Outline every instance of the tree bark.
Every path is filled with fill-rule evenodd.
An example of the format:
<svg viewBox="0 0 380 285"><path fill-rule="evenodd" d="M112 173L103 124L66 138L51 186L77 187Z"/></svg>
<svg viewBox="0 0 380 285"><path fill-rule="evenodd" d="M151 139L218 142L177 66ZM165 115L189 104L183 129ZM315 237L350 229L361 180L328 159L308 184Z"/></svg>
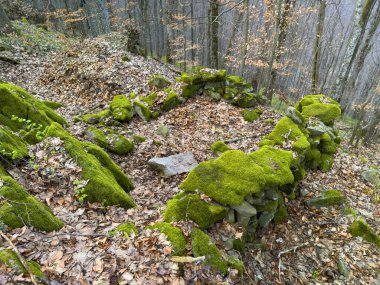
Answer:
<svg viewBox="0 0 380 285"><path fill-rule="evenodd" d="M0 35L2 35L13 32L13 26L4 10L3 6L2 5L0 1Z"/></svg>
<svg viewBox="0 0 380 285"><path fill-rule="evenodd" d="M210 29L211 37L211 66L214 68L218 69L219 67L219 34L218 36L219 28L219 21L218 17L219 11L219 7L218 0L210 0L210 19L211 31Z"/></svg>

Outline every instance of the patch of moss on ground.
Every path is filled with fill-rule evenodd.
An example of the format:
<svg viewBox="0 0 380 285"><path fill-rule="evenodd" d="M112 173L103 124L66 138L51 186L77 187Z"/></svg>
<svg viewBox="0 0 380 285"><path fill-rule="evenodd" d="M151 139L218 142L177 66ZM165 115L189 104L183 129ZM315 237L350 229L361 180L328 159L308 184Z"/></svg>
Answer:
<svg viewBox="0 0 380 285"><path fill-rule="evenodd" d="M254 158L239 150L231 150L223 153L219 158L201 163L189 173L186 179L181 183L179 187L187 192L194 192L196 189L205 194L214 200L224 205L230 205L235 206L239 205L243 202L245 197L251 194L258 193L266 183L264 170L260 166L256 164Z"/></svg>
<svg viewBox="0 0 380 285"><path fill-rule="evenodd" d="M311 117L318 117L321 121L327 125L331 125L335 119L341 115L341 111L339 103L323 94L319 94L315 95L308 95L301 99L295 106L295 107L307 120Z"/></svg>
<svg viewBox="0 0 380 285"><path fill-rule="evenodd" d="M229 267L238 270L238 275L241 276L243 275L244 271L244 265L243 261L240 260L232 256L228 256L227 261L228 268Z"/></svg>
<svg viewBox="0 0 380 285"><path fill-rule="evenodd" d="M17 274L18 274L22 273L27 275L29 273L20 260L15 252L9 249L5 249L0 251L0 264L3 264L10 268L16 269L15 270ZM25 260L26 263L32 273L37 277L43 280L44 276L44 275L40 269L40 268L39 264L33 261L29 260Z"/></svg>
<svg viewBox="0 0 380 285"><path fill-rule="evenodd" d="M161 107L160 106L161 111L166 112L178 106L181 102L178 97L176 93L173 89L170 88L169 90L166 90L167 94Z"/></svg>
<svg viewBox="0 0 380 285"><path fill-rule="evenodd" d="M219 155L229 150L232 150L222 141L216 141L211 145L211 149L215 155Z"/></svg>
<svg viewBox="0 0 380 285"><path fill-rule="evenodd" d="M34 227L37 229L48 232L61 229L63 226L63 222L54 216L51 210L44 204L39 201L31 195L22 187L0 166L0 190L0 194L6 199L0 203L0 220L10 227L15 228L23 227L25 225Z"/></svg>
<svg viewBox="0 0 380 285"><path fill-rule="evenodd" d="M133 109L131 101L124 95L116 95L113 99L111 104L110 107L110 111L111 109L113 119L122 122L131 120L133 116Z"/></svg>
<svg viewBox="0 0 380 285"><path fill-rule="evenodd" d="M378 247L380 248L380 238L369 226L363 219L359 219L354 222L350 227L350 231L353 237L361 237L367 241L374 244Z"/></svg>
<svg viewBox="0 0 380 285"><path fill-rule="evenodd" d="M23 123L11 120L12 116L17 116L18 118L27 119L33 123L40 124L45 127L49 126L51 123L56 122L63 125L66 124L66 121L41 101L37 99L20 87L7 83L0 83L0 124L8 126L11 130L16 131L20 130L23 126Z"/></svg>
<svg viewBox="0 0 380 285"><path fill-rule="evenodd" d="M341 205L345 203L347 199L339 190L331 189L332 190L327 190L322 193L321 197L314 198L309 200L306 202L308 206L313 207L326 207L336 205Z"/></svg>
<svg viewBox="0 0 380 285"><path fill-rule="evenodd" d="M118 232L122 232L124 237L128 237L133 234L138 234L138 231L136 227L133 223L123 223L114 228L113 230L108 232L108 235L111 236L115 236Z"/></svg>
<svg viewBox="0 0 380 285"><path fill-rule="evenodd" d="M173 252L172 255L179 256L184 256L186 252L186 240L184 235L181 229L177 227L170 225L170 223L162 222L160 222L153 225L148 227L148 228L153 229L157 229L168 237L168 239L171 243L173 248Z"/></svg>
<svg viewBox="0 0 380 285"><path fill-rule="evenodd" d="M248 122L252 122L256 120L260 117L261 113L256 109L252 110L246 109L241 111L241 115L243 116L244 120Z"/></svg>
<svg viewBox="0 0 380 285"><path fill-rule="evenodd" d="M87 137L91 142L95 143L103 148L107 149L110 151L119 155L123 155L132 151L134 147L133 142L129 141L123 136L119 135L108 128L105 133L101 130L94 127L88 127L87 130Z"/></svg>
<svg viewBox="0 0 380 285"><path fill-rule="evenodd" d="M88 181L87 185L84 188L84 194L88 195L84 199L90 202L97 202L102 203L106 206L111 205L117 205L126 208L136 207L132 198L126 193L132 189L132 183L128 178L108 155L99 147L89 143L85 144L79 141L72 136L59 125L54 122L49 128L47 134L48 137L57 137L62 139L65 143L65 148L71 157L75 159L77 163L82 169L81 176Z"/></svg>
<svg viewBox="0 0 380 285"><path fill-rule="evenodd" d="M203 229L207 228L211 225L221 220L225 217L227 212L226 208L208 203L200 199L199 195L195 194L191 194L187 195L183 195L177 196L171 200L167 204L167 208L164 213L164 220L167 222L186 220L188 219L193 221L197 224Z"/></svg>
<svg viewBox="0 0 380 285"><path fill-rule="evenodd" d="M192 244L192 250L194 257L205 256L206 258L204 264L213 268L214 270L219 271L223 274L227 274L227 264L224 260L218 248L212 241L208 235L201 230L194 227L191 234Z"/></svg>

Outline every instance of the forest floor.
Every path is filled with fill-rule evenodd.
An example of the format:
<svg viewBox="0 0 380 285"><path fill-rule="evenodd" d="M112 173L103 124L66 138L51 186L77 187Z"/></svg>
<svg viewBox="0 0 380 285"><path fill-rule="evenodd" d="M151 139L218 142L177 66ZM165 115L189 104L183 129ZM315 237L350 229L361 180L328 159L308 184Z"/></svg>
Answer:
<svg viewBox="0 0 380 285"><path fill-rule="evenodd" d="M199 162L212 158L211 144L218 140L225 140L231 148L251 152L257 149L261 139L275 126L264 122L271 117L276 123L283 115L268 106L260 106L264 111L260 118L252 124L244 121L238 108L222 101L217 103L205 97L197 96L153 121L145 122L136 117L130 123L114 128L131 140L132 134L146 137L146 141L136 145L134 151L124 156L111 155L133 181L136 188L130 193L139 207L127 210L116 207L103 207L99 204L80 204L76 199L72 181L79 178L80 170L68 156L59 140L52 140L38 144L30 149L40 167L39 171L26 164L14 168L11 174L30 192L48 205L66 225L58 232L46 234L26 227L6 232L22 255L39 263L51 284L340 284L380 284L380 250L370 243L351 236L349 230L352 218L343 214L344 207L314 209L306 207L305 200L319 195L323 190L338 189L346 195L348 200L346 207L353 207L379 235L380 233L380 211L376 189L362 178L361 173L371 166L380 167L380 154L378 146L353 148L347 144L347 127L341 123L343 141L335 157L332 171L325 173L310 170L300 186L300 197L288 202L289 220L281 225L271 225L257 232L258 246L248 246L244 254L245 275L239 278L233 270L225 277L212 273L196 263L187 263L182 267L170 260L171 246L164 235L143 228L163 219L162 213L168 200L179 192L178 186L187 175L183 174L166 178L150 168L147 162L150 158L191 151ZM152 91L147 82L155 74L162 74L171 81L174 88L180 91L180 84L174 80L177 75L169 65L127 53L112 40L102 37L75 44L66 51L49 53L45 56L14 51L11 55L22 60L20 65L0 63L0 79L19 85L39 98L64 103L58 112L69 121L69 131L80 140L85 138L85 124L72 122L75 116L103 109L109 105L114 95L135 91L139 94L148 94ZM208 230L221 251L224 238L231 235L242 236L242 229L222 221ZM107 231L124 222L133 222L140 231L126 239L120 235L109 237ZM14 275L5 268L0 268L0 284L27 282L26 278ZM344 260L350 270L347 278L340 275L337 264L339 260ZM170 132L167 138L156 133L160 125L168 126ZM188 237L188 223L179 223ZM121 60L127 54L129 61Z"/></svg>

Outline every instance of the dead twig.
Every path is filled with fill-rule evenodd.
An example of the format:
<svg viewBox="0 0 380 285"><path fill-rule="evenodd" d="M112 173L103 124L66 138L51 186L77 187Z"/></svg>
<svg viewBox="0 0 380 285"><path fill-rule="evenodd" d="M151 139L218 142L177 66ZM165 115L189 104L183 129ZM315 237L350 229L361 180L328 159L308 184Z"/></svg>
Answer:
<svg viewBox="0 0 380 285"><path fill-rule="evenodd" d="M302 247L310 245L309 244L309 242L304 242L306 243L301 244L285 250L284 251L280 251L277 256L279 260L278 269L278 275L280 282L281 280L281 257L282 255L290 252L294 252L298 249Z"/></svg>

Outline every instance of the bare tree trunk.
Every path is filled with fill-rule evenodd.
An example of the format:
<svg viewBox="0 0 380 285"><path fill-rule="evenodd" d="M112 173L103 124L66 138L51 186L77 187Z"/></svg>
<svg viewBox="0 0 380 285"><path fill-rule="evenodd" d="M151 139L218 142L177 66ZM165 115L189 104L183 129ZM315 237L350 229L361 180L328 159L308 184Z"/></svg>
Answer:
<svg viewBox="0 0 380 285"><path fill-rule="evenodd" d="M219 67L219 34L218 36L219 28L219 21L218 17L219 11L219 7L218 0L210 0L210 9L211 15L210 13L211 27L211 53L212 61L211 59L212 67L218 69Z"/></svg>
<svg viewBox="0 0 380 285"><path fill-rule="evenodd" d="M311 93L315 94L318 93L319 87L318 89L319 77L319 69L321 53L321 39L323 35L324 22L325 18L326 2L325 0L320 0L320 5L319 9L318 22L316 36L314 47L314 57L313 61L312 74Z"/></svg>
<svg viewBox="0 0 380 285"><path fill-rule="evenodd" d="M0 35L2 35L13 32L13 26L4 10L3 6L2 5L0 1Z"/></svg>
<svg viewBox="0 0 380 285"><path fill-rule="evenodd" d="M243 15L245 14L239 11L234 22L235 23L232 28L232 33L230 38L228 44L225 55L223 57L221 65L223 68L225 65L225 63L228 59L232 53L234 40L237 32L243 19Z"/></svg>
<svg viewBox="0 0 380 285"><path fill-rule="evenodd" d="M167 36L167 40L166 44L167 52L166 58L168 63L171 64L173 63L172 54L171 30L171 29L173 22L172 8L173 6L173 0L167 0L166 11L166 20Z"/></svg>
<svg viewBox="0 0 380 285"><path fill-rule="evenodd" d="M248 48L248 40L249 30L250 10L250 5L249 0L245 0L244 3L246 13L246 17L244 31L244 40L242 49L241 60L240 72L239 73L242 77L243 75L245 70L246 60Z"/></svg>

